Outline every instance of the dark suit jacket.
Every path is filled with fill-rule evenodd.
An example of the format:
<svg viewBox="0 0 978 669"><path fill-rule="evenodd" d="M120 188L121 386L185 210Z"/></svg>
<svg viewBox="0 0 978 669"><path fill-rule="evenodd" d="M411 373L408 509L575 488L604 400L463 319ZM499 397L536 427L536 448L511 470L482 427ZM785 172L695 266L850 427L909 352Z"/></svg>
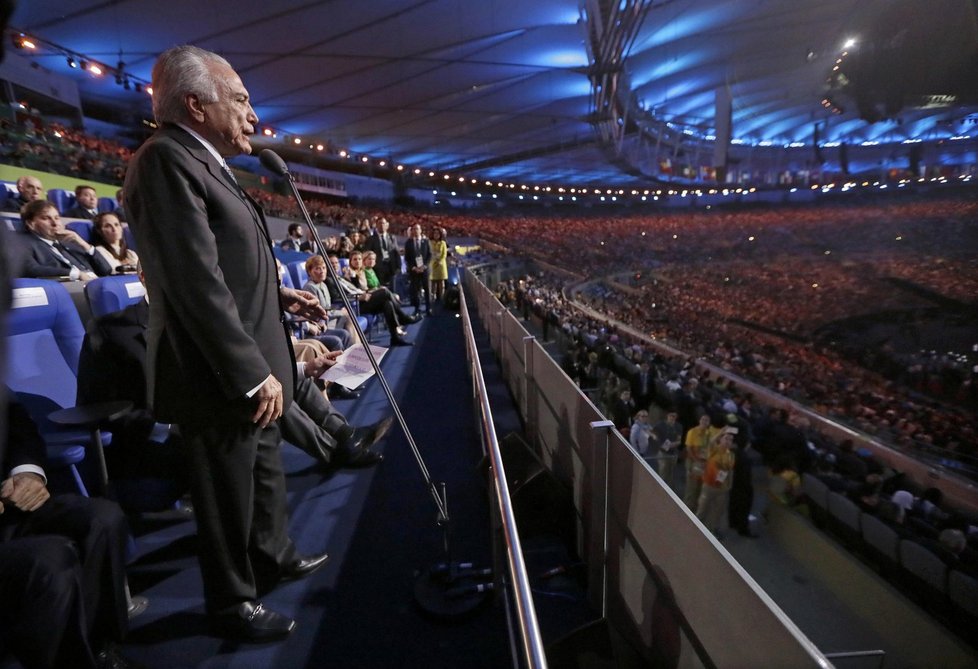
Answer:
<svg viewBox="0 0 978 669"><path fill-rule="evenodd" d="M27 231L23 236L29 252L23 272L23 276L36 278L45 277L68 276L72 268L54 254L52 247L36 235ZM90 255L80 248L68 242L62 244L71 260L78 268L94 272L97 276L106 276L112 274L112 268L106 260L97 252Z"/></svg>
<svg viewBox="0 0 978 669"><path fill-rule="evenodd" d="M382 238L379 232L376 232L367 239L367 248L375 252L377 259L377 268L381 270L385 277L389 277L400 272L401 265L400 258L400 250L397 245L397 241L394 235L388 233L389 240L388 249L388 257L386 261L383 260Z"/></svg>
<svg viewBox="0 0 978 669"><path fill-rule="evenodd" d="M179 423L191 420L210 420L218 412L231 412L241 421L248 420L252 408L245 395L272 373L283 385L286 409L292 399L295 383L291 344L283 324L277 270L262 210L226 177L221 165L193 136L177 126L165 125L140 148L130 163L125 184L128 214L145 272L150 308L147 361L149 400L158 421Z"/></svg>
<svg viewBox="0 0 978 669"><path fill-rule="evenodd" d="M66 218L70 218L92 220L95 218L95 214L93 214L81 207L75 206L66 211L63 215Z"/></svg>
<svg viewBox="0 0 978 669"><path fill-rule="evenodd" d="M136 410L147 409L145 364L146 356L146 346L145 331L149 324L149 304L144 300L140 300L120 311L107 314L89 323L80 356L78 375L77 404L81 405L120 400L132 401Z"/></svg>
<svg viewBox="0 0 978 669"><path fill-rule="evenodd" d="M431 252L428 240L424 237L417 242L414 239L409 237L405 243L404 248L404 257L407 270L410 274L412 268L417 266L417 258L421 257L423 265L427 268L430 263L431 257Z"/></svg>

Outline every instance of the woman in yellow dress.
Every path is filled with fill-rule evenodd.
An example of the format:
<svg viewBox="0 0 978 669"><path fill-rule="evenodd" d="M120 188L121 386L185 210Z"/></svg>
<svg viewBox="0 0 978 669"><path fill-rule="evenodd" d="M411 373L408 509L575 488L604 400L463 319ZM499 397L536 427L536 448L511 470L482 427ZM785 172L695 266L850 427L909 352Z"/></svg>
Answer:
<svg viewBox="0 0 978 669"><path fill-rule="evenodd" d="M442 301L444 293L445 284L448 277L447 260L447 246L445 230L439 227L434 227L429 240L431 250L430 273L430 280L432 295L436 301Z"/></svg>

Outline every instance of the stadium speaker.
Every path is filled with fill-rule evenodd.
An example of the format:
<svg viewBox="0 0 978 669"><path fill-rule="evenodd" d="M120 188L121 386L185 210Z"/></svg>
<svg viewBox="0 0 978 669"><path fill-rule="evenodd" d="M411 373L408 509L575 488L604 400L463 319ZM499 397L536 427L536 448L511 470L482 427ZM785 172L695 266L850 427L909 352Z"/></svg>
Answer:
<svg viewBox="0 0 978 669"><path fill-rule="evenodd" d="M512 433L502 440L500 447L515 518L521 539L545 535L558 537L569 547L573 547L576 523L571 491L554 477L527 443L517 433Z"/></svg>

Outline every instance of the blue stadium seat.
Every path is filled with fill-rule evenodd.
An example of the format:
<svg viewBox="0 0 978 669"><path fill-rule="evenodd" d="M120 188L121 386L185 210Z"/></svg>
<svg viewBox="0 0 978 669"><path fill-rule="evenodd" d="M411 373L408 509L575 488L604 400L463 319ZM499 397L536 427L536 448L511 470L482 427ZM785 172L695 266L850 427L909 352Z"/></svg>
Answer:
<svg viewBox="0 0 978 669"><path fill-rule="evenodd" d="M73 220L65 223L65 227L77 233L81 238L90 243L92 242L92 235L93 225L91 221L83 220Z"/></svg>
<svg viewBox="0 0 978 669"><path fill-rule="evenodd" d="M128 306L137 302L142 299L146 292L144 287L136 275L117 275L102 277L88 282L85 287L85 294L93 315L97 318L109 313L120 311Z"/></svg>
<svg viewBox="0 0 978 669"><path fill-rule="evenodd" d="M123 236L129 249L137 252L136 242L135 238L132 232L131 227L127 224L123 224Z"/></svg>
<svg viewBox="0 0 978 669"><path fill-rule="evenodd" d="M288 273L291 275L294 285L300 288L308 282L308 274L305 267L305 260L301 261L294 261L287 264Z"/></svg>
<svg viewBox="0 0 978 669"><path fill-rule="evenodd" d="M98 210L100 213L111 212L115 210L117 205L115 199L111 197L98 197Z"/></svg>
<svg viewBox="0 0 978 669"><path fill-rule="evenodd" d="M273 246L273 254L283 265L287 265L292 262L302 261L304 262L311 254L299 251L283 250L277 246Z"/></svg>
<svg viewBox="0 0 978 669"><path fill-rule="evenodd" d="M57 207L60 213L64 213L74 206L75 201L75 197L73 193L62 189L49 189L47 195L47 199Z"/></svg>
<svg viewBox="0 0 978 669"><path fill-rule="evenodd" d="M73 302L65 287L56 282L36 279L15 279L12 306L8 323L8 358L7 385L35 421L47 445L49 464L69 468L80 493L88 494L76 466L85 456L84 445L91 441L89 433L83 430L61 428L47 419L53 411L75 405L78 363L84 330Z"/></svg>

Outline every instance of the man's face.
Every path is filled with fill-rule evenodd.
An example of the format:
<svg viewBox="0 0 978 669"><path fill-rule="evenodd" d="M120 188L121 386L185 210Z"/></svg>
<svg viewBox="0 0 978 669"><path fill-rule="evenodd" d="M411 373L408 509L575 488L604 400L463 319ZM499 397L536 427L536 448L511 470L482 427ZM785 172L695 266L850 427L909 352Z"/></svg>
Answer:
<svg viewBox="0 0 978 669"><path fill-rule="evenodd" d="M293 237L298 239L303 237L303 232L304 232L301 226L299 226L294 230Z"/></svg>
<svg viewBox="0 0 978 669"><path fill-rule="evenodd" d="M97 196L95 190L91 188L86 188L81 190L76 196L77 203L84 209L94 209L97 204Z"/></svg>
<svg viewBox="0 0 978 669"><path fill-rule="evenodd" d="M411 227L411 236L416 239L421 239L421 225L416 225Z"/></svg>
<svg viewBox="0 0 978 669"><path fill-rule="evenodd" d="M44 209L25 224L29 229L39 236L50 241L55 241L62 230L60 219L57 209L52 206Z"/></svg>
<svg viewBox="0 0 978 669"><path fill-rule="evenodd" d="M666 420L668 424L673 424L676 422L677 418L677 414L675 413L668 413L666 416Z"/></svg>
<svg viewBox="0 0 978 669"><path fill-rule="evenodd" d="M240 154L250 154L252 149L249 137L254 133L258 118L250 104L249 93L233 69L215 63L211 68L212 73L218 81L218 101L210 103L195 102L191 113L197 123L194 129L212 144L222 156L232 156Z"/></svg>
<svg viewBox="0 0 978 669"><path fill-rule="evenodd" d="M340 271L340 265L338 257L330 257L330 262L334 270L338 274Z"/></svg>
<svg viewBox="0 0 978 669"><path fill-rule="evenodd" d="M382 233L387 233L389 228L389 222L385 219L381 219L380 224L380 228Z"/></svg>
<svg viewBox="0 0 978 669"><path fill-rule="evenodd" d="M27 202L43 199L44 190L41 181L35 177L25 177L17 181L17 188L20 195Z"/></svg>

